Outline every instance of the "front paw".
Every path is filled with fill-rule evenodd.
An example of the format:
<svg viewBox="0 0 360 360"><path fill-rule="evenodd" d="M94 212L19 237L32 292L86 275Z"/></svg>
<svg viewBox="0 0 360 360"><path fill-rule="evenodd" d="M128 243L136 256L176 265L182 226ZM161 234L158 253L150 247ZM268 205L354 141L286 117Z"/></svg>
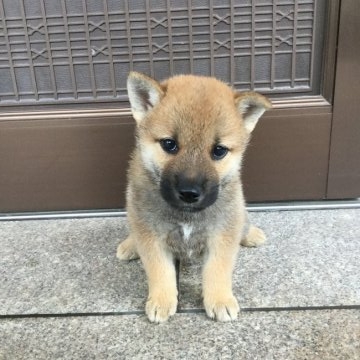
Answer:
<svg viewBox="0 0 360 360"><path fill-rule="evenodd" d="M176 313L177 305L177 294L168 295L164 294L158 295L149 295L146 305L145 311L150 321L157 323L165 322L168 318Z"/></svg>
<svg viewBox="0 0 360 360"><path fill-rule="evenodd" d="M235 297L231 294L228 296L204 296L204 306L207 314L210 318L215 319L219 321L225 321L223 322L234 320L236 319L239 312L239 306L237 301Z"/></svg>

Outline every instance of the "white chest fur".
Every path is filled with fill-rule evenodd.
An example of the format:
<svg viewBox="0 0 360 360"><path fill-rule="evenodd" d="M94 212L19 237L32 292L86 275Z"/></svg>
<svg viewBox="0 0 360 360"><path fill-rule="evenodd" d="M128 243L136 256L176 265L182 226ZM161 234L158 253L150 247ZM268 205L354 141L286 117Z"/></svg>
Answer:
<svg viewBox="0 0 360 360"><path fill-rule="evenodd" d="M187 241L190 237L193 230L193 226L192 226L188 224L181 224L184 240L186 240Z"/></svg>

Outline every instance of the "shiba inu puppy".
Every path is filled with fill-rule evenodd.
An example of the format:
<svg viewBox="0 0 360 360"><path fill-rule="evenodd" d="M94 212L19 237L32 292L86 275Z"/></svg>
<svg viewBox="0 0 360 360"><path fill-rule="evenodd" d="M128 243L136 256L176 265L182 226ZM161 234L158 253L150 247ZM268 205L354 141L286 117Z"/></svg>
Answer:
<svg viewBox="0 0 360 360"><path fill-rule="evenodd" d="M240 243L245 246L256 246L265 241L265 235L260 229L247 224L244 198L239 174L243 155L251 134L260 116L272 106L267 98L254 92L238 93L222 82L213 78L188 75L176 76L160 83L140 73L132 72L128 78L127 87L133 116L137 123L136 144L128 171L127 210L130 234L118 247L117 256L124 261L140 257L147 275L149 295L146 305L146 314L151 322L163 322L177 311L177 289L174 259L201 253L204 260L202 279L204 305L207 315L220 321L235 320L239 311L238 303L232 292L232 274Z"/></svg>

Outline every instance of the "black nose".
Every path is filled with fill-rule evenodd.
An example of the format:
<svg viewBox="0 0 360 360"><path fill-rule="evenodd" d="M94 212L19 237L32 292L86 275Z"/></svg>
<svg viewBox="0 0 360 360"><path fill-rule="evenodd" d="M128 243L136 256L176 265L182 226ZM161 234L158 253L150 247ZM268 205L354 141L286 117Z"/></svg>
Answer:
<svg viewBox="0 0 360 360"><path fill-rule="evenodd" d="M198 201L201 195L201 193L200 189L193 187L191 188L185 188L179 189L179 197L181 201L188 203L194 203Z"/></svg>

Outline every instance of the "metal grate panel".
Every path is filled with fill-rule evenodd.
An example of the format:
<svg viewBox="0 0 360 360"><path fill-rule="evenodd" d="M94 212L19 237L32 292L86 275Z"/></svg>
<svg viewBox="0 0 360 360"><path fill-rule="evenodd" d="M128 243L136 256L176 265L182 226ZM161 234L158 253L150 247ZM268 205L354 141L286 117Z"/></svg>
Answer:
<svg viewBox="0 0 360 360"><path fill-rule="evenodd" d="M108 102L126 100L125 82L129 70L141 71L161 80L173 74L190 73L215 76L241 89L253 89L267 93L288 95L292 93L318 94L320 89L321 51L325 0L320 0L166 0L0 0L0 105L25 104L89 102L96 101Z"/></svg>

